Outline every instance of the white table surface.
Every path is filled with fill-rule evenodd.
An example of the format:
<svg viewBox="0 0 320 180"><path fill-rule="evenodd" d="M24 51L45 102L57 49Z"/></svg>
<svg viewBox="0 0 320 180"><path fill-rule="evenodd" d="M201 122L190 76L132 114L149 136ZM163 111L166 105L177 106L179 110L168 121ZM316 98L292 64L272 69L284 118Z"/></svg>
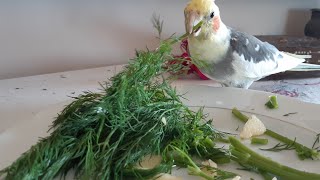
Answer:
<svg viewBox="0 0 320 180"><path fill-rule="evenodd" d="M15 125L15 124L28 119L33 115L51 105L66 101L72 96L76 96L80 94L84 91L97 91L99 87L98 82L102 82L107 80L107 77L110 77L116 73L116 66L107 67L65 72L50 74L3 80L0 80L0 113L1 117L0 124L0 134L5 129Z"/></svg>
<svg viewBox="0 0 320 180"><path fill-rule="evenodd" d="M124 65L117 65L115 66L111 66L89 69L56 73L10 79L0 80L0 113L1 117L0 122L0 134L7 128L14 126L16 124L27 120L37 113L51 105L61 103L71 99L71 96L77 96L84 91L99 91L99 82L107 81L111 77L122 69ZM289 81L264 81L254 83L251 89L280 93L289 92L288 96L292 96L289 91L293 88L294 92L298 91L303 91L302 96L296 96L294 93L294 97L299 98L304 101L307 101L315 103L320 103L320 85L316 83L310 85L313 87L306 92L304 86L299 86L299 83L294 83L298 81L306 82L306 80L293 80ZM185 84L200 85L221 86L214 81L206 80L201 80L195 76L190 75L190 76L177 80L176 83ZM319 78L308 80L311 81L319 81Z"/></svg>

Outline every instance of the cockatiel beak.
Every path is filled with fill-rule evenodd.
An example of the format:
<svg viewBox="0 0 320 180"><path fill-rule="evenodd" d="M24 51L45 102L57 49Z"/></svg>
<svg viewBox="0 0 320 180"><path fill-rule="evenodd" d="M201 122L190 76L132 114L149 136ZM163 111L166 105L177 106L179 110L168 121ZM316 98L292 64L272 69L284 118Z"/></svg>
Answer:
<svg viewBox="0 0 320 180"><path fill-rule="evenodd" d="M193 27L197 25L202 19L199 14L199 13L195 11L191 11L185 10L185 25L186 33L190 34L190 35L192 34L194 36L198 36L200 34L201 28L202 27L196 28L198 29L193 30Z"/></svg>
<svg viewBox="0 0 320 180"><path fill-rule="evenodd" d="M210 37L211 34L215 34L219 29L221 24L220 13L218 6L216 5L214 0L191 0L187 5L184 10L185 20L185 25L186 33L190 34L190 36L201 38L206 38ZM201 27L194 29L194 25L195 26L200 23L198 22L202 22Z"/></svg>

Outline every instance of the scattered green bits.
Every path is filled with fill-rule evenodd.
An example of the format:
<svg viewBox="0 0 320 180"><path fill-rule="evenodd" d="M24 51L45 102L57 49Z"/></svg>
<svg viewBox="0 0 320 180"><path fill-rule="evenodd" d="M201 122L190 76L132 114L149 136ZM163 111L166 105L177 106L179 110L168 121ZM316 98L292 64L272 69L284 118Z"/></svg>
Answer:
<svg viewBox="0 0 320 180"><path fill-rule="evenodd" d="M266 106L270 109L278 109L279 105L278 107L277 96L273 95L269 97L269 101L264 105Z"/></svg>

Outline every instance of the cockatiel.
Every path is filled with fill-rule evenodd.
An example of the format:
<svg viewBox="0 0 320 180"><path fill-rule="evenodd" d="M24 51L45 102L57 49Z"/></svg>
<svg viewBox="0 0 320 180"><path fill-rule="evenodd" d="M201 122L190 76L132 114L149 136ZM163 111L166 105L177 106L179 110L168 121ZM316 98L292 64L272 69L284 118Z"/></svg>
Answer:
<svg viewBox="0 0 320 180"><path fill-rule="evenodd" d="M198 67L202 73L206 75L209 78L217 81L226 86L244 88L248 88L253 82L269 75L293 69L300 70L306 69L319 70L319 65L314 65L302 63L306 60L297 57L292 54L281 52L271 44L261 41L255 37L228 27L222 22L219 9L213 0L192 0L186 7L184 11L185 17L185 24L186 32L189 33L188 39L189 49L189 54L192 59L205 62L205 66ZM193 27L199 23L202 20L202 24L200 28L193 30Z"/></svg>

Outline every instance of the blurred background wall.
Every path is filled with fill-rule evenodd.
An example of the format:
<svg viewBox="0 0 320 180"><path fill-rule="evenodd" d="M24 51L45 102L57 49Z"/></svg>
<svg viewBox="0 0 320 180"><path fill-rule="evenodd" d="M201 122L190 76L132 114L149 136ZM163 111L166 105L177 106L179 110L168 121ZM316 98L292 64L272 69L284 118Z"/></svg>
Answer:
<svg viewBox="0 0 320 180"><path fill-rule="evenodd" d="M134 54L134 49L142 49L147 46L151 48L156 47L157 42L155 38L156 32L153 28L150 20L153 13L160 14L164 22L164 36L168 36L175 32L178 36L184 32L183 10L188 0L86 0L71 0L67 1L53 0L37 0L32 1L20 0L1 0L0 5L0 79L10 78L79 69L126 63ZM320 0L217 0L216 4L220 6L222 18L226 24L254 35L303 35L304 26L310 17L309 8L320 8Z"/></svg>

